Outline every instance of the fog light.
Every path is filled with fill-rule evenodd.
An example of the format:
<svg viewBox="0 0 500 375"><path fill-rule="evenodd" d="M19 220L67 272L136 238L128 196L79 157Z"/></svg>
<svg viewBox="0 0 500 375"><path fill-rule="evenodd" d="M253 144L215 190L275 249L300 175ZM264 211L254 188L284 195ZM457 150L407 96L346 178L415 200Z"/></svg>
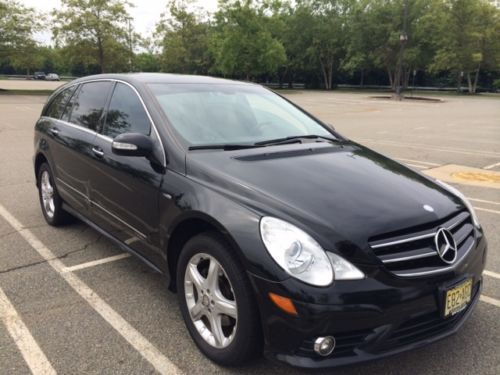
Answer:
<svg viewBox="0 0 500 375"><path fill-rule="evenodd" d="M330 336L325 336L327 337L319 337L315 340L314 345L314 351L318 354L322 356L326 356L330 355L333 351L335 347L335 341L334 337Z"/></svg>

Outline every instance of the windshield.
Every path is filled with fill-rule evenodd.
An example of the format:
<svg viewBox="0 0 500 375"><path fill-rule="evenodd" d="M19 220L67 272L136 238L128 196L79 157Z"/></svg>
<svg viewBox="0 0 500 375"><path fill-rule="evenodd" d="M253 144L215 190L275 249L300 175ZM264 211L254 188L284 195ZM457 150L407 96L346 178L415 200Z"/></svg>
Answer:
<svg viewBox="0 0 500 375"><path fill-rule="evenodd" d="M284 138L316 135L322 137L334 138L332 134L316 121L277 95L258 86L231 84L148 84L171 123L181 136L191 145L253 144L270 140Z"/></svg>

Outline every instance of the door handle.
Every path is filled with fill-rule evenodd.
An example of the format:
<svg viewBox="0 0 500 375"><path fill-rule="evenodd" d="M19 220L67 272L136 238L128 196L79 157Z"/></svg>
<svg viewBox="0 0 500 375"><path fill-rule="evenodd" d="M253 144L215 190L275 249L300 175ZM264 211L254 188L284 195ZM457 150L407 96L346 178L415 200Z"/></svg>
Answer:
<svg viewBox="0 0 500 375"><path fill-rule="evenodd" d="M104 155L104 151L98 147L93 147L92 150L95 155L99 157L103 157Z"/></svg>
<svg viewBox="0 0 500 375"><path fill-rule="evenodd" d="M54 136L57 136L59 134L59 130L56 128L51 128L49 129L50 133Z"/></svg>

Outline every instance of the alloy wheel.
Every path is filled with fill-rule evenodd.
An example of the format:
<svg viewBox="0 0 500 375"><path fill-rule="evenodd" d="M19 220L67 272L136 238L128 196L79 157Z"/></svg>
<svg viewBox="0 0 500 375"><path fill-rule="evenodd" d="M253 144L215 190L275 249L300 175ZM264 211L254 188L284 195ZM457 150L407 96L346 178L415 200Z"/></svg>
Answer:
<svg viewBox="0 0 500 375"><path fill-rule="evenodd" d="M213 256L202 253L198 253L193 256L188 263L185 271L184 280L184 292L189 314L193 323L201 337L214 348L222 349L230 345L235 336L238 320L238 313L236 300L232 285L225 271L221 265Z"/></svg>
<svg viewBox="0 0 500 375"><path fill-rule="evenodd" d="M41 176L40 186L43 206L43 208L48 217L52 218L54 216L55 210L54 193L54 189L51 183L50 178L49 172L45 170Z"/></svg>

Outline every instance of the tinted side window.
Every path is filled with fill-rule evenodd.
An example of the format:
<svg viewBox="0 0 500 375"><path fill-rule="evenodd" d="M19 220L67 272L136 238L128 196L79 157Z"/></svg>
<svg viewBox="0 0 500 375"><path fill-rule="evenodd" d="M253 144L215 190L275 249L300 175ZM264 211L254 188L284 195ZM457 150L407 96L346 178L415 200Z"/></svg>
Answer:
<svg viewBox="0 0 500 375"><path fill-rule="evenodd" d="M66 104L73 93L76 87L77 86L73 86L65 89L54 98L46 111L45 116L51 117L56 119L60 118L65 108Z"/></svg>
<svg viewBox="0 0 500 375"><path fill-rule="evenodd" d="M78 92L78 96L74 104L70 118L70 122L77 124L95 131L98 127L100 119L102 115L108 94L109 89L111 86L111 82L92 82L83 84Z"/></svg>
<svg viewBox="0 0 500 375"><path fill-rule="evenodd" d="M78 96L80 86L78 85L73 94L69 100L67 104L61 117L61 120L69 122L69 118L72 112L72 110Z"/></svg>
<svg viewBox="0 0 500 375"><path fill-rule="evenodd" d="M117 83L112 96L107 114L103 134L113 138L120 134L132 132L150 135L150 122L142 104L135 91L125 84Z"/></svg>

